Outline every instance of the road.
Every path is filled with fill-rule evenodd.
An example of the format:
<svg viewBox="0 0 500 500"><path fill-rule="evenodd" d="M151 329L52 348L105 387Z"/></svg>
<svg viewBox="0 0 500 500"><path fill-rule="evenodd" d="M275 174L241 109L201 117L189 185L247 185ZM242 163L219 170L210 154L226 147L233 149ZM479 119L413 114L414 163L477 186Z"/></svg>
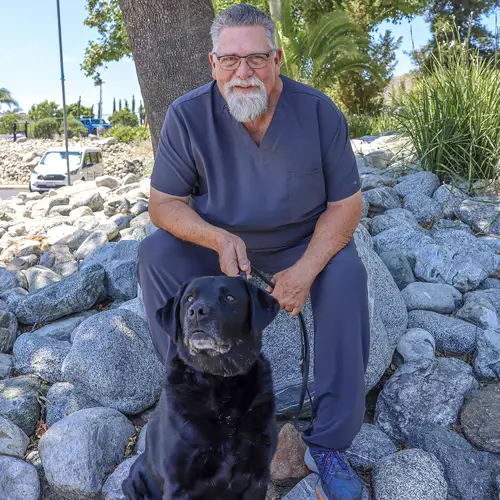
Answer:
<svg viewBox="0 0 500 500"><path fill-rule="evenodd" d="M0 189L0 199L4 200L12 197L17 195L21 190L17 189ZM22 190L23 191L24 191L28 192L28 188L26 188Z"/></svg>

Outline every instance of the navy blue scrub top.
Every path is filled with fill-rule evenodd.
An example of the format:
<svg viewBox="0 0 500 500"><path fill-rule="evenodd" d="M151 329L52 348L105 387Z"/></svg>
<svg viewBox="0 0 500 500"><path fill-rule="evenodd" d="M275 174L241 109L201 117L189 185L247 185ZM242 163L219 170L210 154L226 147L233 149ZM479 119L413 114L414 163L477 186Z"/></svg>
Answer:
<svg viewBox="0 0 500 500"><path fill-rule="evenodd" d="M205 221L240 236L251 251L278 249L294 245L312 234L317 220L326 207L326 203L343 199L360 190L360 179L350 141L345 117L327 96L315 89L281 75L283 87L270 124L260 145L256 144L244 126L230 115L223 97L214 81L184 95L169 106L160 138L150 185L159 191L176 196L191 196L190 205Z"/></svg>

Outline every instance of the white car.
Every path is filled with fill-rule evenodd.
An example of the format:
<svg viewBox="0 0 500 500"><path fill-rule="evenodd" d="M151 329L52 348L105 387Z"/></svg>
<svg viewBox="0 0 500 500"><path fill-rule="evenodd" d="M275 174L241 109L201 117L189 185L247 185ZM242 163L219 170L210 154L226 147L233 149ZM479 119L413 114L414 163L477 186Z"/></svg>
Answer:
<svg viewBox="0 0 500 500"><path fill-rule="evenodd" d="M67 176L66 148L55 148L46 151L31 175L29 183L29 187L30 191L45 191L51 189L68 185ZM77 180L88 181L104 174L104 167L101 148L96 147L74 148L68 148L70 173L71 183Z"/></svg>

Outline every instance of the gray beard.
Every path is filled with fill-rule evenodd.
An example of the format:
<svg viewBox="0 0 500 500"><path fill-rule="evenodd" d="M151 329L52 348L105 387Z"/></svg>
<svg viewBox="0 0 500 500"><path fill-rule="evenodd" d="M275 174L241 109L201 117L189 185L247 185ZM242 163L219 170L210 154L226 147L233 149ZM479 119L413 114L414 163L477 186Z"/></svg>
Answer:
<svg viewBox="0 0 500 500"><path fill-rule="evenodd" d="M265 88L261 88L249 94L239 94L234 92L231 87L225 87L226 98L230 114L239 122L245 123L250 122L266 112L268 108L267 95Z"/></svg>

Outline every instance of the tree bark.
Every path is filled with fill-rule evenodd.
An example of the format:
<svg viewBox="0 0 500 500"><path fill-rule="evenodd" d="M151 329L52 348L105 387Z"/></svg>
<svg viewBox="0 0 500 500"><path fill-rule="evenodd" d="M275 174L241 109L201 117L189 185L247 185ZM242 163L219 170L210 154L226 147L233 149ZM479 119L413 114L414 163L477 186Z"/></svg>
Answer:
<svg viewBox="0 0 500 500"><path fill-rule="evenodd" d="M208 55L211 50L210 28L214 14L211 0L119 0L129 38L132 53L151 131L153 150L156 155L160 133L168 107L175 99L187 92L212 80Z"/></svg>
<svg viewBox="0 0 500 500"><path fill-rule="evenodd" d="M272 19L276 22L281 22L281 0L268 0L269 2L269 6L270 12Z"/></svg>

